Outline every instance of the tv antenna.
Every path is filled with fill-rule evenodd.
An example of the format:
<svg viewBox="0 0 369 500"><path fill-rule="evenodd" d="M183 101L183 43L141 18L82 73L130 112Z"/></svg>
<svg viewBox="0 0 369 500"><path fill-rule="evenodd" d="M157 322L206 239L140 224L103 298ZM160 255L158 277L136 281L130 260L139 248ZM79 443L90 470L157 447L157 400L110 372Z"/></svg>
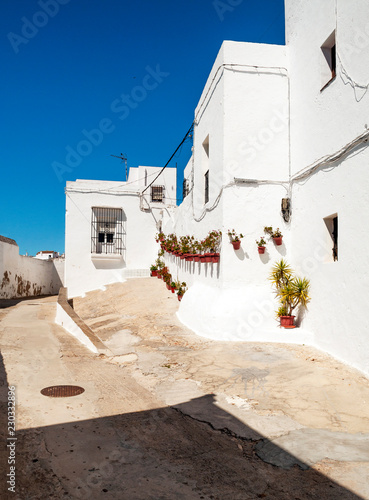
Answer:
<svg viewBox="0 0 369 500"><path fill-rule="evenodd" d="M127 162L127 156L122 153L121 154L120 156L112 155L110 155L110 156L118 158L122 160L125 164L125 178L126 182L128 179Z"/></svg>

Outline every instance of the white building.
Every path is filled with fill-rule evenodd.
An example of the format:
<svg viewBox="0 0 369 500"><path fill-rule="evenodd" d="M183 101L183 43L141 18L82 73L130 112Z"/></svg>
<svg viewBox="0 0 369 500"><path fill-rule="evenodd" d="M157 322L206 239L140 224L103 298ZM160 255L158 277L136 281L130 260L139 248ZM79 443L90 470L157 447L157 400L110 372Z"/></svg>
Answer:
<svg viewBox="0 0 369 500"><path fill-rule="evenodd" d="M188 195L176 210L162 210L163 204L154 204L141 192L149 182L150 169L132 170L127 184L114 182L78 181L67 184L66 280L70 296L122 279L130 272L135 275L146 272L156 253L154 235L162 216L164 232L203 238L211 230L222 230L223 238L220 262L216 264L187 262L166 254L166 262L174 278L186 282L189 288L180 305L179 318L197 333L217 339L249 340L270 331L271 339L277 330L274 313L276 302L267 278L272 265L283 256L297 272L311 280L311 301L307 314L297 319L301 332L308 332L315 345L369 374L369 328L363 316L369 297L365 222L369 214L368 140L369 136L369 5L367 0L286 0L286 46L279 46L225 41L221 47L194 114L194 140L193 155L184 171ZM269 241L265 255L258 254L255 240L261 237L265 226L279 227L283 234L283 245L277 247ZM229 228L245 234L240 250L234 250L226 234ZM99 210L110 211L109 226L105 229ZM175 172L168 183L175 193Z"/></svg>
<svg viewBox="0 0 369 500"><path fill-rule="evenodd" d="M195 331L206 336L219 339L244 340L257 337L259 332L273 331L275 302L267 278L273 263L283 257L302 275L310 279L312 301L305 316L297 319L302 329L314 335L314 344L369 374L368 326L363 316L369 297L365 221L369 214L368 138L369 80L369 6L367 0L308 0L286 0L286 46L228 42L223 43L195 111L193 155L185 170L185 179L190 192L173 217L165 221L164 232L203 238L213 228L224 231L220 264L202 264L187 262L168 256L166 260L172 274L190 285L179 309L179 318ZM255 240L262 236L264 226L279 227L284 235L282 247L268 242L266 254L259 256ZM232 228L244 234L241 250L234 251L225 232ZM287 199L291 209L282 211L282 201Z"/></svg>
<svg viewBox="0 0 369 500"><path fill-rule="evenodd" d="M164 211L172 210L176 203L176 168L167 168L161 173L162 168L141 166L130 169L127 182L109 181L79 180L67 182L66 193L66 208L65 285L68 289L68 297L77 296L111 283L123 281L128 277L149 276L149 269L157 257L157 247L154 234L159 230Z"/></svg>
<svg viewBox="0 0 369 500"><path fill-rule="evenodd" d="M59 253L55 251L39 251L41 252L37 252L36 256L34 258L40 259L43 260L47 260L52 259L59 258Z"/></svg>

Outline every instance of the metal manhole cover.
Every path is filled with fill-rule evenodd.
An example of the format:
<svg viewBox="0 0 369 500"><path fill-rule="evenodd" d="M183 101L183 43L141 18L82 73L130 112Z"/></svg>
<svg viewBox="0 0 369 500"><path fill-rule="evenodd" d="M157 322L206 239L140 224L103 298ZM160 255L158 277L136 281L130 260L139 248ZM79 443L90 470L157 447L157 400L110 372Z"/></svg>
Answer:
<svg viewBox="0 0 369 500"><path fill-rule="evenodd" d="M52 386L45 388L40 391L42 395L58 398L63 397L69 397L76 396L83 393L86 390L83 388L78 386L66 385L61 385L57 386Z"/></svg>

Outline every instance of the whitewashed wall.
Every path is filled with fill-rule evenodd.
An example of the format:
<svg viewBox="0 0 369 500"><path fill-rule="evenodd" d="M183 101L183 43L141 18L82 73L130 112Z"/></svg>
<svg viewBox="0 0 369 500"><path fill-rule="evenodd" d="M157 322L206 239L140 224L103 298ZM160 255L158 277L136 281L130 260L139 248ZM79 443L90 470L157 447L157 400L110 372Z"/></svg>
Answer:
<svg viewBox="0 0 369 500"><path fill-rule="evenodd" d="M324 164L312 175L292 184L292 263L311 279L311 303L303 325L315 332L316 345L369 374L369 328L364 316L369 298L368 284L369 260L367 252L365 224L369 217L369 181L367 169L369 154L366 141L335 163ZM287 38L290 59L291 91L291 162L293 174L305 169L325 156L334 154L366 130L368 125L369 90L355 86L354 82L364 85L369 85L369 6L366 0L348 2L344 0L310 1L287 0L286 4ZM336 28L337 77L321 92L321 45ZM323 219L334 214L338 214L338 261L333 263L332 240Z"/></svg>
<svg viewBox="0 0 369 500"><path fill-rule="evenodd" d="M165 260L174 278L187 282L189 289L180 305L179 316L181 321L199 333L211 338L245 340L256 327L273 328L276 324L274 317L274 299L267 278L271 263L290 252L289 229L280 216L281 199L286 196L286 189L281 185L230 185L235 177L288 182L289 165L288 99L287 59L285 47L232 42L224 42L216 60L195 112L193 157L186 168L186 178L192 165L194 170L194 189L179 207L172 220L167 220L163 230L167 233L175 232L178 236L190 234L201 240L212 230L222 230L223 236L220 264L210 264L181 261L169 255ZM265 225L280 227L284 235L284 244L280 248L269 242L265 255L259 255L255 240L262 236ZM240 250L235 251L229 241L226 230L233 229L245 235ZM210 192L209 202L204 205L204 172L209 167ZM209 137L209 161L204 156L203 143Z"/></svg>
<svg viewBox="0 0 369 500"><path fill-rule="evenodd" d="M54 265L53 261L45 261L24 256L19 255L19 247L15 244L0 241L0 299L6 299L33 296L57 294L62 284L61 279Z"/></svg>

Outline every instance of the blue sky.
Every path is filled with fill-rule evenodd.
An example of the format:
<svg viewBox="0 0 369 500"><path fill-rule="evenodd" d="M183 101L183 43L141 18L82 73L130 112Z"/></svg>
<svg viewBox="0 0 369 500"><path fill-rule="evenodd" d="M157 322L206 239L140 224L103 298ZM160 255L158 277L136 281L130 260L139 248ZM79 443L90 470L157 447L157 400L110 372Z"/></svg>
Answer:
<svg viewBox="0 0 369 500"><path fill-rule="evenodd" d="M284 0L130 0L3 0L0 22L1 36L0 53L2 70L1 95L2 124L1 154L0 234L16 240L23 255L26 251L32 255L41 250L64 251L65 184L67 180L85 179L124 180L124 166L110 154L126 153L129 166L165 164L191 125L194 109L223 40L284 44ZM189 143L172 162L172 167L177 161L179 177L189 158ZM81 155L67 154L79 148Z"/></svg>

